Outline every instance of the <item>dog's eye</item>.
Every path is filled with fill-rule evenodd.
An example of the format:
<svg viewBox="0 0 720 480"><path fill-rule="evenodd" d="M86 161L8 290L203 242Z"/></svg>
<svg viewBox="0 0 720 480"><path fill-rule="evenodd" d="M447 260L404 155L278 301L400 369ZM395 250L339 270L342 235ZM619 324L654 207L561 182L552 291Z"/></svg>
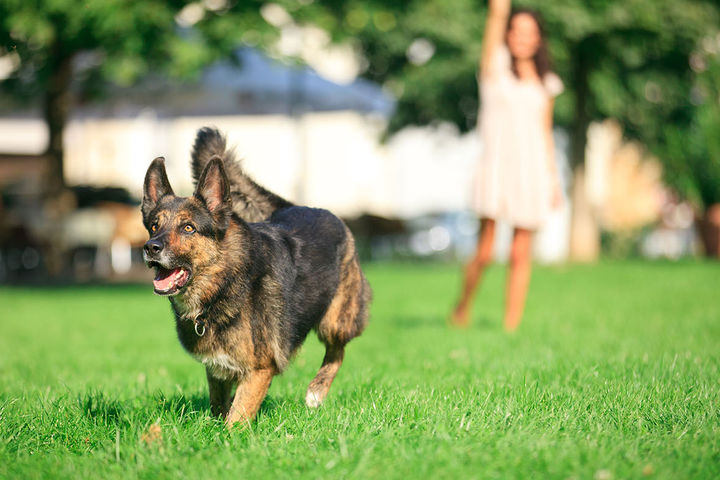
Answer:
<svg viewBox="0 0 720 480"><path fill-rule="evenodd" d="M190 224L186 224L183 228L184 232L188 233L192 233L195 232L195 228L194 226Z"/></svg>
<svg viewBox="0 0 720 480"><path fill-rule="evenodd" d="M150 228L151 232L154 233L157 231L158 227L157 223L153 223Z"/></svg>

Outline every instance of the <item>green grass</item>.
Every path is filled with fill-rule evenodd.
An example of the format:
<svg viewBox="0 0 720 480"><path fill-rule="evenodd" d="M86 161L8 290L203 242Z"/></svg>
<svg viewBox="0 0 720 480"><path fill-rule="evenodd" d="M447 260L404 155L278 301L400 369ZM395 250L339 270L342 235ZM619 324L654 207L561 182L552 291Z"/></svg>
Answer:
<svg viewBox="0 0 720 480"><path fill-rule="evenodd" d="M420 265L373 265L366 268L375 293L370 326L362 337L350 343L345 362L325 404L316 412L303 406L304 390L321 362L322 350L312 337L286 373L276 379L251 430L228 432L210 415L203 369L178 346L167 300L152 295L150 286L111 286L46 289L0 288L0 479L9 478L457 478L654 478L720 478L720 263L606 263L601 265L535 269L524 322L514 336L501 330L504 268L491 268L477 302L472 327L466 331L449 330L444 323L458 288L458 266ZM148 430L159 424L159 437L148 441Z"/></svg>

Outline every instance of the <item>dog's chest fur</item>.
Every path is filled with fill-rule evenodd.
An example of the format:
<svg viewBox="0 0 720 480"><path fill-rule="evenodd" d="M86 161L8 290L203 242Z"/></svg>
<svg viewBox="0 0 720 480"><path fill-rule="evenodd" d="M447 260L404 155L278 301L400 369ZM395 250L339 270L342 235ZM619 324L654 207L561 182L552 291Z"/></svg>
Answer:
<svg viewBox="0 0 720 480"><path fill-rule="evenodd" d="M217 350L208 355L200 354L193 354L193 357L204 365L213 377L223 380L237 379L243 377L249 369L239 364L223 350Z"/></svg>
<svg viewBox="0 0 720 480"><path fill-rule="evenodd" d="M202 336L198 335L198 331L202 332L202 326L196 331L195 318L203 318L196 312L201 310L192 307L183 301L182 296L172 298L176 313L176 324L179 341L188 353L204 365L213 377L225 380L242 378L253 366L253 362L250 356L253 346L249 343L250 335L240 326L225 328L222 335L217 334L217 326L213 324L212 319L204 319L205 330Z"/></svg>

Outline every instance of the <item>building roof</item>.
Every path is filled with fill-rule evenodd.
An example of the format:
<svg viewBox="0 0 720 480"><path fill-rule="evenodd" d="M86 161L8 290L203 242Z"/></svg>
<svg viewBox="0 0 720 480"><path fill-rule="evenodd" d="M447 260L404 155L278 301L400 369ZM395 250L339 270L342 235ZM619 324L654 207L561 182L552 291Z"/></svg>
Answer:
<svg viewBox="0 0 720 480"><path fill-rule="evenodd" d="M368 80L359 78L349 85L337 84L322 77L307 66L290 66L269 58L255 49L241 48L236 51L234 59L217 62L206 69L197 81L183 83L162 78L150 78L133 87L112 89L103 100L86 104L75 110L75 114L81 116L106 116L117 117L134 116L151 108L158 117L265 114L296 114L304 112L351 110L388 116L394 108L394 99L378 85Z"/></svg>

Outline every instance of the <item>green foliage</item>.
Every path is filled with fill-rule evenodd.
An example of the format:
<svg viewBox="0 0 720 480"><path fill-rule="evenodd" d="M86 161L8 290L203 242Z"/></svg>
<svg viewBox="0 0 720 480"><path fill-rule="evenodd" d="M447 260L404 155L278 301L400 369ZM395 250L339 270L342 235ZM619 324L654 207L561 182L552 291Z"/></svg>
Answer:
<svg viewBox="0 0 720 480"><path fill-rule="evenodd" d="M557 120L568 126L573 120L577 65L587 61L590 87L586 113L593 119L612 117L620 120L631 135L647 141L657 141L664 123L688 120L687 102L692 76L688 66L688 58L703 36L715 31L720 23L720 10L715 2L700 0L674 1L670 0L592 1L567 0L553 2L526 0L514 4L535 8L543 14L550 48L558 71L566 83L567 94L559 99ZM399 105L391 129L397 129L407 124L423 124L447 119L465 130L474 126L477 94L475 78L486 14L486 3L475 0L414 0L400 2L320 1L314 3L324 6L339 19L336 28L356 41L369 60L367 77L388 85L399 96ZM408 62L407 51L413 41L419 38L428 39L436 48L434 56L426 64L416 65ZM312 22L312 13L305 15L299 9L294 17ZM297 2L285 1L286 6Z"/></svg>
<svg viewBox="0 0 720 480"><path fill-rule="evenodd" d="M718 103L708 99L698 107L689 102L695 87L709 91L712 81L699 78L687 65L703 40L714 36L720 24L720 6L712 0L561 0L557 1L527 0L514 3L535 8L544 15L550 51L567 90L556 103L556 122L570 128L582 153L584 128L591 119L618 118L628 136L641 140L666 163L669 182L685 195L703 204L718 201L717 146ZM90 2L67 0L1 0L0 5L0 54L18 54L19 68L0 87L6 98L37 98L45 92L59 59L70 56L76 64L75 84L82 95L99 93L109 80L124 86L150 74L167 73L180 77L194 76L203 66L233 50L241 42L267 50L277 36L277 30L263 19L260 11L265 2L258 0L197 2L186 0L113 0ZM409 124L427 124L443 120L452 122L464 131L475 126L478 104L476 74L486 13L485 0L314 0L277 0L298 23L311 23L328 31L335 40L352 42L368 61L364 76L383 84L398 97L397 109L388 128L391 133ZM181 27L176 20L180 11L192 3L197 6L217 4L216 11L201 6L202 18L191 27ZM409 61L409 48L420 39L433 48L431 58Z"/></svg>
<svg viewBox="0 0 720 480"><path fill-rule="evenodd" d="M627 136L642 141L664 162L666 180L682 194L701 206L720 201L720 102L717 91L720 76L712 65L699 76L690 68L691 57L701 50L701 44L715 39L720 27L720 4L710 0L565 0L549 2L544 0L520 0L513 5L535 8L544 18L548 43L558 72L566 85L566 92L557 99L555 112L557 123L570 129L573 141L572 162L581 162L584 149L584 133L590 121L613 118L620 122ZM397 109L389 127L390 134L409 124L427 124L444 120L455 124L463 131L474 127L477 115L477 88L475 80L486 14L486 2L477 0L418 0L385 2L354 0L317 0L311 10L295 9L293 17L310 22L322 6L339 20L329 27L341 39L352 39L368 59L368 68L364 75L387 86L398 98ZM418 39L428 40L436 49L430 60L419 64L409 61L408 49ZM298 2L287 0L283 4L290 8ZM702 101L690 101L700 94ZM706 63L718 62L709 57Z"/></svg>
<svg viewBox="0 0 720 480"><path fill-rule="evenodd" d="M717 145L719 114L715 103L708 100L699 110L690 101L697 76L689 67L690 59L702 41L715 35L720 24L720 4L709 0L592 0L564 0L560 1L526 0L513 3L534 8L543 15L549 45L557 71L565 83L566 93L558 98L555 111L557 123L570 128L576 148L572 153L574 163L581 161L587 124L593 120L615 118L621 123L627 136L642 141L666 163L668 181L683 194L701 203L720 200L717 156L711 150ZM398 97L397 109L388 129L393 132L409 124L427 124L443 120L456 124L463 131L474 127L477 115L477 89L475 78L486 14L486 2L475 0L420 0L381 2L318 0L314 12L322 5L339 20L335 27L341 38L352 38L368 59L366 77L384 84ZM423 65L408 61L408 50L416 39L426 39L435 46L434 55ZM301 20L312 21L312 12L306 16L299 10L292 15ZM287 0L287 6L297 3Z"/></svg>
<svg viewBox="0 0 720 480"><path fill-rule="evenodd" d="M650 225L645 227L613 231L601 231L600 238L600 245L602 258L610 260L633 259L643 259L642 250L642 240L652 229Z"/></svg>
<svg viewBox="0 0 720 480"><path fill-rule="evenodd" d="M9 78L0 83L0 91L16 97L37 98L45 94L59 59L71 58L74 65L74 86L80 95L97 91L110 81L120 85L128 85L148 75L169 74L179 77L193 76L211 61L227 54L245 39L263 45L272 42L277 32L260 17L259 9L263 2L255 1L234 2L225 8L222 1L197 3L186 0L111 0L80 2L73 0L1 0L0 5L0 54L16 54L20 64ZM195 5L196 11L201 18L191 26L178 20L180 12L190 4ZM214 11L202 5L219 5Z"/></svg>
<svg viewBox="0 0 720 480"><path fill-rule="evenodd" d="M364 1L360 0L332 1L315 1L337 18L336 39L353 41L369 62L364 76L387 86L397 98L397 108L389 128L391 133L409 124L427 124L443 120L451 121L465 131L474 125L477 114L477 85L475 79L480 51L486 9L475 0L460 0ZM425 64L414 64L408 60L408 49L418 39L428 40L434 48L434 55ZM300 21L312 22L312 16L300 10L293 16Z"/></svg>
<svg viewBox="0 0 720 480"><path fill-rule="evenodd" d="M720 423L718 419L720 367L716 263L641 263L637 262L536 269L534 273L524 321L516 335L505 335L501 326L505 274L500 268L490 268L477 303L470 330L454 331L444 325L462 278L458 266L372 265L366 270L376 293L370 325L364 335L349 345L346 358L325 405L315 412L303 406L304 391L323 359L319 342L312 336L286 373L276 378L251 430L229 433L210 415L203 369L178 345L168 300L153 295L151 285L29 289L4 287L0 292L3 313L0 317L0 478L326 478L645 478L716 478L720 477Z"/></svg>
<svg viewBox="0 0 720 480"><path fill-rule="evenodd" d="M666 175L668 182L679 192L699 206L704 207L720 202L720 37L713 38L709 37L705 43L708 48L703 52L699 52L692 58L698 72L691 99L697 104L694 108L692 120L688 126L681 127L670 125L665 128L664 146Z"/></svg>

